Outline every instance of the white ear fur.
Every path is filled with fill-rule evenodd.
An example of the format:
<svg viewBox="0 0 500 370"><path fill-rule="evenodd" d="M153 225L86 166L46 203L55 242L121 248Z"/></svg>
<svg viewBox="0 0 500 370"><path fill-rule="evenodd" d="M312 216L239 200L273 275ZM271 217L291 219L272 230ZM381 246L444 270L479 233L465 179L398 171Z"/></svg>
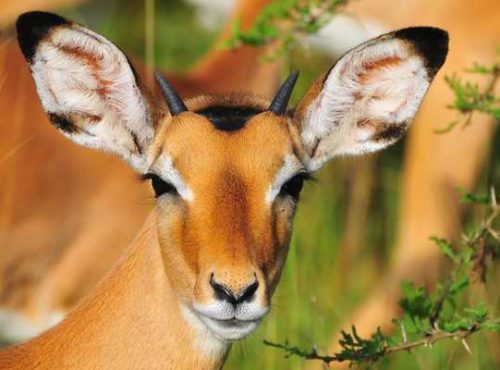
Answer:
<svg viewBox="0 0 500 370"><path fill-rule="evenodd" d="M416 46L406 38L397 38L398 32L382 36L359 46L349 52L337 62L324 79L318 81L304 101L299 104L297 115L301 125L301 137L304 145L310 156L308 167L312 170L316 170L328 160L338 155L357 155L377 151L394 143L402 136L411 122L439 66L430 65L426 55L420 51L422 39L418 39ZM407 37L406 31L413 29L399 30Z"/></svg>
<svg viewBox="0 0 500 370"><path fill-rule="evenodd" d="M73 23L54 26L36 45L30 63L32 73L42 105L54 125L65 135L80 144L118 154L130 163L134 168L141 170L145 163L144 152L152 141L154 133L152 108L141 91L133 71L126 57L117 47L100 35Z"/></svg>

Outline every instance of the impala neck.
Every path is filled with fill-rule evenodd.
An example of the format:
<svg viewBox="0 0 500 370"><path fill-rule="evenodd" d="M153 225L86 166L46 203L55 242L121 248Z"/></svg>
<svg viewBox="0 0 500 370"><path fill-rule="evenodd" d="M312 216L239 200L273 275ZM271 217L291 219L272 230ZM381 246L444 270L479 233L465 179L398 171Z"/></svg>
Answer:
<svg viewBox="0 0 500 370"><path fill-rule="evenodd" d="M125 256L88 299L79 306L60 324L39 337L25 344L9 349L0 355L0 368L30 368L36 365L40 368L75 368L79 369L100 368L143 368L152 369L181 368L212 369L221 367L230 346L214 338L190 311L182 306L175 295L165 272L157 239L155 217L151 215L136 240L129 248Z"/></svg>

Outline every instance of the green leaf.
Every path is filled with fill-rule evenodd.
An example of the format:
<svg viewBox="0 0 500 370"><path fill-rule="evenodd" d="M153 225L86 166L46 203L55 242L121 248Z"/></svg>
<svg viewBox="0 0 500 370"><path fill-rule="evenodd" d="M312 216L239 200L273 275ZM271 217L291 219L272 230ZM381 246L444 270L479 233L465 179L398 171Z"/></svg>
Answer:
<svg viewBox="0 0 500 370"><path fill-rule="evenodd" d="M486 330L500 332L500 321L489 321L480 324L480 328Z"/></svg>
<svg viewBox="0 0 500 370"><path fill-rule="evenodd" d="M469 203L481 204L485 205L489 204L489 196L484 194L476 194L468 192L461 188L456 189L459 191L461 195L460 202L462 204L471 204Z"/></svg>
<svg viewBox="0 0 500 370"><path fill-rule="evenodd" d="M478 322L482 322L487 319L488 314L487 310L483 303L481 304L476 307L466 307L464 308L464 312L470 315L474 321Z"/></svg>
<svg viewBox="0 0 500 370"><path fill-rule="evenodd" d="M431 314L432 308L432 303L430 297L423 287L417 287L411 282L403 282L401 285L401 289L404 297L400 301L400 305L403 310L409 315L413 318L422 318L427 317Z"/></svg>
<svg viewBox="0 0 500 370"><path fill-rule="evenodd" d="M263 9L252 26L247 31L242 31L241 24L233 26L231 36L223 45L227 47L236 47L242 44L250 45L255 47L264 45L270 42L276 41L280 50L289 50L297 44L297 40L305 34L314 34L325 24L326 24L339 9L347 4L350 0L281 0L271 2L267 7ZM283 56L282 52L262 60L275 60L277 56Z"/></svg>
<svg viewBox="0 0 500 370"><path fill-rule="evenodd" d="M469 278L466 276L460 276L457 281L452 282L452 283L449 290L450 295L456 295L464 291L464 290L469 284Z"/></svg>
<svg viewBox="0 0 500 370"><path fill-rule="evenodd" d="M454 251L452 246L450 242L445 239L436 237L437 236L434 236L430 238L430 239L435 242L438 247L441 251L444 254L454 262L458 263L460 259L458 254Z"/></svg>
<svg viewBox="0 0 500 370"><path fill-rule="evenodd" d="M469 320L464 318L460 318L455 320L451 322L447 322L441 323L442 329L447 332L453 333L460 330L465 330L469 329L472 325L473 323Z"/></svg>

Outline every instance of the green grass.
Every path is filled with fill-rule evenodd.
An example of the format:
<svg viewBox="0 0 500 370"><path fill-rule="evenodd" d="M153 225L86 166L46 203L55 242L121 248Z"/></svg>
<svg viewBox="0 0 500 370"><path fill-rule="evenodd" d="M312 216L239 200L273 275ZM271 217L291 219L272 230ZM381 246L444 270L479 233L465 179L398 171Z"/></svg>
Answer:
<svg viewBox="0 0 500 370"><path fill-rule="evenodd" d="M225 369L299 369L304 367L304 361L297 358L285 359L282 352L262 344L263 338L282 343L286 340L306 348L316 344L320 350L327 348L340 323L370 291L387 261L393 241L398 218L400 171L404 143L400 143L376 159L375 181L369 212L369 226L362 236L362 244L355 256L352 266L341 266L342 252L340 245L344 235L348 184L346 180L352 169L354 161L344 160L331 163L318 174L319 182L307 185L297 214L290 251L279 287L274 297L272 310L258 331L249 338L234 346ZM182 70L189 66L212 45L215 35L200 28L195 21L191 10L177 1L157 1L156 64L174 70ZM97 3L66 11L66 15L85 23L112 39L126 51L140 58L144 55L144 15L142 2L123 1ZM484 334L478 334L468 341L475 355L469 356L460 344L454 342L440 343L431 349L419 349L410 354L404 353L385 359L374 368L392 370L461 369L465 370L494 369L492 341ZM291 63L301 69L302 75L294 97L295 102L318 73L329 67L332 61L319 56L307 57L294 52Z"/></svg>

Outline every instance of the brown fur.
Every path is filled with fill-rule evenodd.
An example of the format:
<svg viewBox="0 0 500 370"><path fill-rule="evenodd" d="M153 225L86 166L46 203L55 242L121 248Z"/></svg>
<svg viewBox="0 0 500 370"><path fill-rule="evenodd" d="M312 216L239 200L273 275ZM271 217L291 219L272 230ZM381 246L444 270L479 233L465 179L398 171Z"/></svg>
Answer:
<svg viewBox="0 0 500 370"><path fill-rule="evenodd" d="M254 117L240 130L230 133L218 130L203 116L188 112L163 119L150 152L152 159L168 155L195 197L191 203L174 196L160 198L156 209L123 259L94 293L60 324L34 340L0 353L0 368L13 369L37 367L43 369L70 368L190 368L211 369L222 365L228 347L215 354L207 354L197 348L203 340L192 326L188 325L181 312L181 305L204 301L214 295L208 279L213 274L234 292L238 292L256 277L260 284L258 294L264 305L269 304L269 297L275 289L288 247L295 203L287 197L279 198L272 204L265 202L266 193L285 157L298 152L294 125L287 118L264 112ZM205 102L262 106L263 101L251 97L220 98L208 97L199 101L201 107Z"/></svg>
<svg viewBox="0 0 500 370"><path fill-rule="evenodd" d="M370 78L370 74L372 74L378 70L390 67L396 66L402 62L401 58L393 56L375 61L365 63L363 66L364 67L362 75L360 77L361 83L367 83Z"/></svg>
<svg viewBox="0 0 500 370"><path fill-rule="evenodd" d="M35 325L44 326L49 314L55 311L67 311L92 289L96 283L113 264L139 228L151 208L152 200L147 186L140 183L135 175L119 159L74 145L53 129L41 109L30 74L15 40L7 39L0 47L0 70L4 79L0 87L0 108L3 113L0 122L0 190L0 304L4 308L23 313ZM182 76L167 75L182 96L189 96L203 92L225 92L251 89L264 96L271 96L278 80L280 63L260 63L257 57L267 50L245 47L234 51L215 50L192 71ZM246 27L268 1L246 1L242 0L235 13L235 17L242 17ZM145 73L145 67L134 62L139 77ZM2 14L15 14L14 10L3 12L10 3L1 3ZM246 78L248 74L254 76L256 82L262 79L272 82L257 85L253 78ZM244 81L235 81L232 76L245 76ZM231 65L232 74L227 74L227 65ZM162 111L157 112L157 121L161 120ZM230 31L228 25L221 38Z"/></svg>
<svg viewBox="0 0 500 370"><path fill-rule="evenodd" d="M194 333L186 327L177 304L179 299L173 294L172 285L165 275L161 262L160 248L156 242L155 227L155 218L153 215L146 223L138 237L118 266L88 299L61 324L32 341L0 353L0 369L60 369L64 368L81 369L135 369L139 368L156 369L214 369L220 366L226 353L222 353L218 357L205 356L197 349L193 339Z"/></svg>
<svg viewBox="0 0 500 370"><path fill-rule="evenodd" d="M0 286L2 293L0 297L3 307L35 313L34 318L43 317L48 311L65 307L68 292L57 291L58 287L70 281L66 280L54 287L52 277L61 265L69 263L68 270L73 272L65 278L71 280L73 276L79 287L80 297L88 292L95 282L120 254L123 246L130 242L148 210L146 189L125 165L115 158L75 146L52 128L40 107L29 71L14 41L8 41L1 46L0 55L4 81L0 89L0 108L4 113L0 126L0 176L4 179L0 183ZM89 264L81 265L81 259L88 252L76 251L81 247L88 250L92 245L95 250L87 256ZM122 232L116 234L107 227L108 222L119 222ZM50 280L51 289L56 289L57 293L53 297L44 287ZM131 201L125 206L122 197L128 197ZM112 184L113 179L121 179L121 184ZM116 214L120 214L124 219L116 220ZM73 264L73 253L79 253ZM87 228L93 229L91 233L84 232ZM95 218L96 210L100 216ZM10 287L5 292L3 287Z"/></svg>
<svg viewBox="0 0 500 370"><path fill-rule="evenodd" d="M160 241L184 240L180 253L174 248L169 248L165 261L176 261L166 267L167 271L183 270L172 274L183 279L182 284L186 284L184 271L190 271L192 276L200 273L202 286L194 288L202 295L211 293L208 275L214 271L226 285L238 291L252 279L253 271L257 271L258 280L265 279L265 284L274 283L269 286L270 292L274 290L279 270L274 267L283 263L290 230L282 224L290 225L293 210L283 204L278 209L271 209L264 202L265 194L287 154L293 155L295 144L289 132L287 121L268 113L257 115L242 129L231 133L219 131L203 117L187 113L167 124L152 150L156 156L163 152L171 157L176 168L195 195L193 206L174 203L168 208L179 206L182 213L183 226L173 225L174 232L168 232L168 225L162 223L159 227ZM261 106L258 99L239 96L235 100L207 98L213 105L228 104L241 104L245 106ZM189 296L195 283L194 279L185 295ZM185 266L180 268L179 255L183 256ZM210 271L200 270L200 266L210 266ZM266 276L262 271L276 271ZM278 248L284 252L275 253ZM205 107L204 103L197 107ZM269 294L264 290L261 294Z"/></svg>

